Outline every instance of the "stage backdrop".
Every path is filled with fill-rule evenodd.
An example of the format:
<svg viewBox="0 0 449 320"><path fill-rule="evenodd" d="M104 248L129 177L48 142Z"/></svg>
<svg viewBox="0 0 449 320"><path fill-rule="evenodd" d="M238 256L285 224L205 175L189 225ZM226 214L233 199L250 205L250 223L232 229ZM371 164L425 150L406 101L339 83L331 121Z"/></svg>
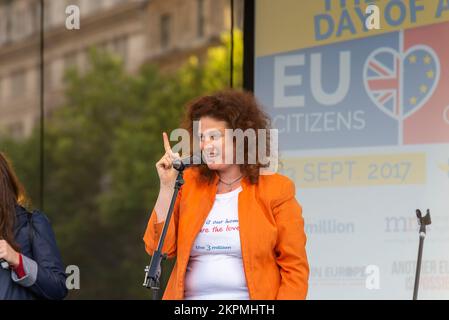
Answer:
<svg viewBox="0 0 449 320"><path fill-rule="evenodd" d="M272 117L274 127L279 129L282 172L295 180L298 199L302 203L308 238L307 250L311 268L309 299L412 299L418 244L418 228L415 209L431 209L432 221L425 243L419 298L449 299L449 0L390 0L374 1L380 10L380 30L366 30L364 15L366 5L364 0L256 0L254 92Z"/></svg>

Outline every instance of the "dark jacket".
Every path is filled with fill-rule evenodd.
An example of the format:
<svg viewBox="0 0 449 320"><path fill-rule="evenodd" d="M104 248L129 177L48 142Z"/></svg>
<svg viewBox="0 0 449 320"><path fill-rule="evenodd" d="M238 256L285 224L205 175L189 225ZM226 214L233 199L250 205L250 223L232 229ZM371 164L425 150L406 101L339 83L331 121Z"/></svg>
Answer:
<svg viewBox="0 0 449 320"><path fill-rule="evenodd" d="M56 242L54 233L47 217L42 213L36 211L31 214L22 207L16 206L15 239L20 248L26 276L19 280L13 270L0 268L0 299L16 300L53 299L62 299L67 295L66 280L66 276L62 260Z"/></svg>

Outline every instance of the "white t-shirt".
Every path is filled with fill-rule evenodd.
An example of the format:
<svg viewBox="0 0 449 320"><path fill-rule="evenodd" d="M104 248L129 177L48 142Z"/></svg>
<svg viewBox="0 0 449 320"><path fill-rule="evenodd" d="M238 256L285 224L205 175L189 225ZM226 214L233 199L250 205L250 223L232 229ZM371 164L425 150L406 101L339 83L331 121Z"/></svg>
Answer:
<svg viewBox="0 0 449 320"><path fill-rule="evenodd" d="M217 194L212 208L192 247L186 273L185 288L185 299L190 300L206 300L210 299L223 300L248 300L249 296L246 281L242 259L239 230L238 211L238 196L242 189L240 186L239 188L228 193L222 194Z"/></svg>

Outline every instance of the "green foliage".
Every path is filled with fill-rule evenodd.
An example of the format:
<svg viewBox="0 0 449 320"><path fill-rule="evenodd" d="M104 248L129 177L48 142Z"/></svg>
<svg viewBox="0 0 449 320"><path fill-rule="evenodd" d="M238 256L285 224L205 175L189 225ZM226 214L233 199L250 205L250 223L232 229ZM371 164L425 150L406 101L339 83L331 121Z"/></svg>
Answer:
<svg viewBox="0 0 449 320"><path fill-rule="evenodd" d="M177 72L167 75L161 74L155 66L145 65L135 76L125 73L122 62L112 55L93 50L90 55L89 68L84 74L71 69L66 75L66 102L45 124L45 182L44 195L45 211L52 221L65 264L79 265L81 272L81 290L70 292L70 298L96 299L106 298L111 299L148 298L151 294L141 286L143 279L143 267L149 263L149 256L145 253L142 238L150 212L157 196L159 184L154 164L163 155L162 131L169 131L179 126L185 103L197 96L225 88L229 85L229 36L223 36L223 45L208 49L206 61L200 65L198 57L191 57ZM39 134L37 129L30 138L24 141L2 140L1 147L13 160L19 176L24 183L34 204L38 203L39 187ZM242 87L242 35L237 31L235 37L234 79L235 87ZM166 271L171 268L168 261Z"/></svg>

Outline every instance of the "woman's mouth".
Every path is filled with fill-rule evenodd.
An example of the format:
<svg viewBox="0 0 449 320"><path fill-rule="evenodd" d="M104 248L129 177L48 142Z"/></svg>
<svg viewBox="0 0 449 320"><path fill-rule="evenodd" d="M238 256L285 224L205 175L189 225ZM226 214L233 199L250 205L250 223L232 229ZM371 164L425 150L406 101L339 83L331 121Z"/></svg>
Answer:
<svg viewBox="0 0 449 320"><path fill-rule="evenodd" d="M217 161L219 155L218 152L207 152L206 151L205 156L208 162L213 162Z"/></svg>

